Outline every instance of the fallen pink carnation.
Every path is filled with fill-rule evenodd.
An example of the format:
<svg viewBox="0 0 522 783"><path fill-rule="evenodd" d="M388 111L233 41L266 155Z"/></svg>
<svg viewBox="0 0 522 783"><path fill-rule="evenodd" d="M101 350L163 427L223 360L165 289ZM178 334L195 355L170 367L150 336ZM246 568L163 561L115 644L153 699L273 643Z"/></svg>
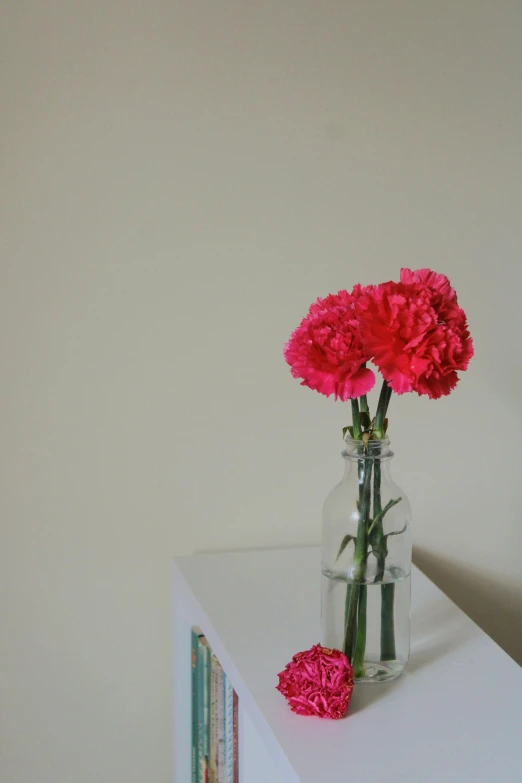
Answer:
<svg viewBox="0 0 522 783"><path fill-rule="evenodd" d="M325 648L318 644L308 650L296 654L279 675L279 684L275 687L287 700L292 711L302 715L333 719L342 718L347 712L354 686L352 667L346 655L338 650Z"/></svg>

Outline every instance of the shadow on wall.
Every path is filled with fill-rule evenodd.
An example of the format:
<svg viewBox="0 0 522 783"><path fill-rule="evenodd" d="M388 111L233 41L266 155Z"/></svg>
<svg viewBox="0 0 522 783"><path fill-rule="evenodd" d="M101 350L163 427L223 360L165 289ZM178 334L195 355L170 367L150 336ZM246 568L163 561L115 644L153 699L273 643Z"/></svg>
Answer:
<svg viewBox="0 0 522 783"><path fill-rule="evenodd" d="M511 656L522 666L522 608L519 595L515 589L509 589L504 585L455 561L438 556L416 547L414 551L413 559L416 565Z"/></svg>

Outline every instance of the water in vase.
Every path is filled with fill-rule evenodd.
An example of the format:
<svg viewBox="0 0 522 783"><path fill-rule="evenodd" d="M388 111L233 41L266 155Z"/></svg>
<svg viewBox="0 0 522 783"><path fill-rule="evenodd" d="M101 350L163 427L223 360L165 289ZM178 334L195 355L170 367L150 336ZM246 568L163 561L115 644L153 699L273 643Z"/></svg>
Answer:
<svg viewBox="0 0 522 783"><path fill-rule="evenodd" d="M386 570L383 579L378 582L366 582L356 588L365 590L366 610L366 641L363 660L363 670L355 673L358 680L377 682L392 679L402 672L409 658L410 635L410 575L395 568L391 571ZM322 570L322 646L346 651L345 622L350 593L355 583L344 573ZM390 636L383 638L382 610L385 605L389 606L391 601L393 608L393 624L390 644Z"/></svg>

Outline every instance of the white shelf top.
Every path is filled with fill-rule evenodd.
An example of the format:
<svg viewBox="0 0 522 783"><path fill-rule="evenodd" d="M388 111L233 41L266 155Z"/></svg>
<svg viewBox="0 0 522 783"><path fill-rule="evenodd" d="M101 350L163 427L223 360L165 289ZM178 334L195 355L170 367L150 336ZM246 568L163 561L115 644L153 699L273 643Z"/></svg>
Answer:
<svg viewBox="0 0 522 783"><path fill-rule="evenodd" d="M231 679L246 710L289 782L322 783L329 781L382 781L386 783L520 783L522 779L522 669L416 568L412 574L412 655L406 673L392 683L356 685L347 718L336 721L294 715L276 689L277 675L296 652L309 648L320 640L320 551L315 547L179 557L175 561L176 587L192 605L203 629Z"/></svg>

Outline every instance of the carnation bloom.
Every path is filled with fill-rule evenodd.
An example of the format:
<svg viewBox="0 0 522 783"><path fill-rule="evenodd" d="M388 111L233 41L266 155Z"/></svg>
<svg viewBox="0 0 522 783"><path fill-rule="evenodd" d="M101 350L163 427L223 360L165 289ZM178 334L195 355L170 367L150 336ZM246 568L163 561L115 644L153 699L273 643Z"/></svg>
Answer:
<svg viewBox="0 0 522 783"><path fill-rule="evenodd" d="M426 394L431 398L438 398L451 392L459 380L457 371L466 370L473 353L473 348L464 311L459 307L456 294L445 276L426 269L414 271L402 268L400 284L391 282L382 284L360 299L357 306L363 339L368 352L390 386L398 394L415 391L420 395Z"/></svg>
<svg viewBox="0 0 522 783"><path fill-rule="evenodd" d="M302 384L327 396L334 395L336 399L346 400L366 394L373 388L375 381L374 373L362 365L369 359L361 338L358 318L355 312L355 303L369 290L357 285L350 294L343 290L319 299L311 306L307 315L291 336L284 350L284 355L294 377L302 379Z"/></svg>
<svg viewBox="0 0 522 783"><path fill-rule="evenodd" d="M338 650L325 648L320 645L316 645L309 650L296 654L279 675L279 685L275 687L284 695L293 711L301 715L311 715L323 718L339 719L345 715L348 709L354 685L352 667L346 655Z"/></svg>

